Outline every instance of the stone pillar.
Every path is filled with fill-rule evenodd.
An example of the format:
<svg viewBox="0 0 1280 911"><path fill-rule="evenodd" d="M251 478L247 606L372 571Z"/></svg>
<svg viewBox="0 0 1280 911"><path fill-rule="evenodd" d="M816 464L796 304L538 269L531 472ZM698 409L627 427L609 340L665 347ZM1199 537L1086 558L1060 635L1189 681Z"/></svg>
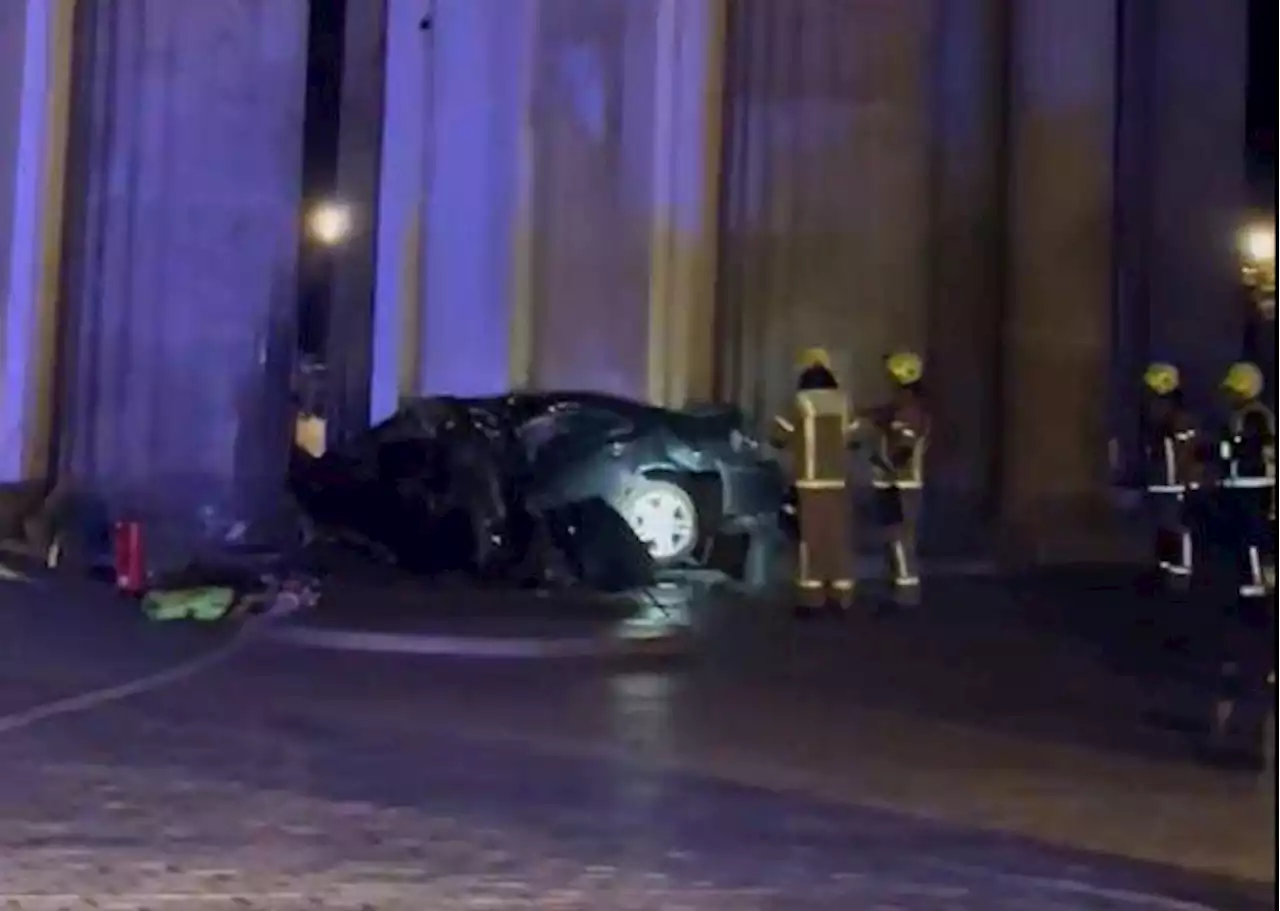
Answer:
<svg viewBox="0 0 1280 911"><path fill-rule="evenodd" d="M1099 502L1107 484L1107 402L1112 302L1112 169L1116 96L1116 0L1019 0L1013 6L1011 87L1008 296L1004 317L1002 510L1013 526L1034 536L1041 554L1066 545L1059 534L1080 520L1082 504Z"/></svg>
<svg viewBox="0 0 1280 911"><path fill-rule="evenodd" d="M75 155L66 241L68 329L61 356L65 375L61 459L63 468L119 505L183 514L195 509L241 513L270 503L281 485L288 440L285 400L294 335L307 15L307 0L208 0L193 4L159 0L82 4L77 17Z"/></svg>
<svg viewBox="0 0 1280 911"><path fill-rule="evenodd" d="M926 346L930 219L931 19L938 4L919 0L732 0L726 90L728 97L717 314L718 384L720 393L763 419L785 403L793 392L797 350L819 343L828 347L847 386L861 402L874 401L887 393L881 358L891 348Z"/></svg>
<svg viewBox="0 0 1280 911"><path fill-rule="evenodd" d="M1007 4L1002 0L949 0L934 5L933 157L931 162L933 221L929 267L931 275L926 361L927 383L938 426L929 455L929 532L968 530L991 509L998 484L999 370L1003 294L1006 94L1008 59Z"/></svg>
<svg viewBox="0 0 1280 911"><path fill-rule="evenodd" d="M652 402L675 406L712 397L714 381L714 296L719 197L727 0L657 0L652 202L650 249L647 398Z"/></svg>
<svg viewBox="0 0 1280 911"><path fill-rule="evenodd" d="M63 186L70 90L73 0L10 0L0 7L0 360L0 484L45 479L49 473Z"/></svg>
<svg viewBox="0 0 1280 911"><path fill-rule="evenodd" d="M418 389L427 394L480 395L504 392L512 383L514 307L528 298L518 284L516 224L521 194L523 134L527 120L528 64L537 0L436 0L427 49L424 157L426 164L426 216L423 223L424 267ZM411 215L401 210L401 224L412 225ZM390 28L408 27L393 18ZM398 63L408 70L403 49Z"/></svg>
<svg viewBox="0 0 1280 911"><path fill-rule="evenodd" d="M1126 160L1132 163L1120 201L1127 215L1124 272L1131 279L1121 304L1134 313L1134 334L1123 340L1153 359L1169 360L1181 366L1193 405L1213 405L1213 391L1227 364L1241 356L1245 328L1239 290L1236 239L1246 205L1244 138L1245 134L1248 0L1218 0L1209 14L1198 0L1166 0L1148 5L1131 0L1125 7L1126 26L1121 56L1134 97L1123 98L1121 125ZM1137 385L1135 371L1126 378L1132 387Z"/></svg>
<svg viewBox="0 0 1280 911"><path fill-rule="evenodd" d="M427 155L428 128L432 120L432 50L436 41L435 23L425 21L428 10L421 0L386 0L378 179L376 206L376 251L370 373L370 420L375 423L393 413L400 398L418 392L420 360L423 262L425 190L430 161Z"/></svg>

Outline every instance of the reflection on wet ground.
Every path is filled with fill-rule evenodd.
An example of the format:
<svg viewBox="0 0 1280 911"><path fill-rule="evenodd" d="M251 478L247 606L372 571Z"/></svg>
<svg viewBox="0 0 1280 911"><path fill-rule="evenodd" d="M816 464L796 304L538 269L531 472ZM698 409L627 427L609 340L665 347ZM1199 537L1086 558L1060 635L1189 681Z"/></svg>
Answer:
<svg viewBox="0 0 1280 911"><path fill-rule="evenodd" d="M1227 776L1192 765L1182 736L1140 722L1148 678L1115 676L1097 656L1108 636L1084 633L1046 653L1034 624L1016 624L990 591L965 623L930 612L888 620L864 616L798 627L779 612L754 618L701 617L712 640L695 660L663 665L481 663L319 652L258 641L198 676L145 695L0 736L0 891L30 907L72 906L73 895L115 895L118 907L201 907L210 896L241 896L248 907L578 909L819 910L1272 908L1263 880L1274 877L1273 799L1249 776ZM39 674L12 651L4 686L7 707L50 698L50 643ZM760 610L731 602L715 610Z"/></svg>

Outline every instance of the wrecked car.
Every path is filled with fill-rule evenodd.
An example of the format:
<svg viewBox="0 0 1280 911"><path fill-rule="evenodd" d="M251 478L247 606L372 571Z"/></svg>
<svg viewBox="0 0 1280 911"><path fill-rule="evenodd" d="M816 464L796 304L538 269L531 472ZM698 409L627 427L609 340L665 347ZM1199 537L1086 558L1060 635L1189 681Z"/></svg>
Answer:
<svg viewBox="0 0 1280 911"><path fill-rule="evenodd" d="M408 401L392 416L349 445L313 458L297 450L292 471L294 495L319 526L370 542L407 566L424 571L473 570L522 562L540 535L565 552L564 535L590 517L595 529L574 547L621 547L617 537L629 533L656 568L712 567L740 577L752 548L772 540L785 488L780 468L744 429L741 414L729 407L711 406L675 411L605 394L570 392L521 392L493 398L427 398Z"/></svg>

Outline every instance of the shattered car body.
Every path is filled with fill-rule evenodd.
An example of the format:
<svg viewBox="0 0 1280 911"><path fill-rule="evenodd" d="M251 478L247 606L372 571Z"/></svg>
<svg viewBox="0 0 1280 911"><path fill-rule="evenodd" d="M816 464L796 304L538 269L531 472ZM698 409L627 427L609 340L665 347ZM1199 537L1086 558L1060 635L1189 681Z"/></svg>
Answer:
<svg viewBox="0 0 1280 911"><path fill-rule="evenodd" d="M589 513L612 527L603 538L628 528L656 567L713 566L738 574L752 540L773 530L785 490L781 470L742 429L741 416L733 409L717 407L672 411L609 395L571 392L538 392L477 399L433 398L414 400L345 449L312 459L298 452L294 468L294 488L300 503L322 527L345 529L380 546L408 566L423 571L507 567L524 560L540 534L564 550L564 530L579 524L564 517L585 502L603 502L622 523L606 521L598 509Z"/></svg>

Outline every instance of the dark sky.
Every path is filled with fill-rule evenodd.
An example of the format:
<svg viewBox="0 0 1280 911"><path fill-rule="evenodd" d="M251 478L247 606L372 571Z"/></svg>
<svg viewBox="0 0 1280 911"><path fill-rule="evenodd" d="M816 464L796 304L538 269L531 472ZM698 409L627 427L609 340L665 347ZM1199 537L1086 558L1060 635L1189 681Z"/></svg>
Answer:
<svg viewBox="0 0 1280 911"><path fill-rule="evenodd" d="M1279 101L1277 93L1277 36L1278 20L1277 11L1280 6L1275 0L1250 0L1248 124L1251 152L1259 164L1274 171L1276 159L1277 106Z"/></svg>

